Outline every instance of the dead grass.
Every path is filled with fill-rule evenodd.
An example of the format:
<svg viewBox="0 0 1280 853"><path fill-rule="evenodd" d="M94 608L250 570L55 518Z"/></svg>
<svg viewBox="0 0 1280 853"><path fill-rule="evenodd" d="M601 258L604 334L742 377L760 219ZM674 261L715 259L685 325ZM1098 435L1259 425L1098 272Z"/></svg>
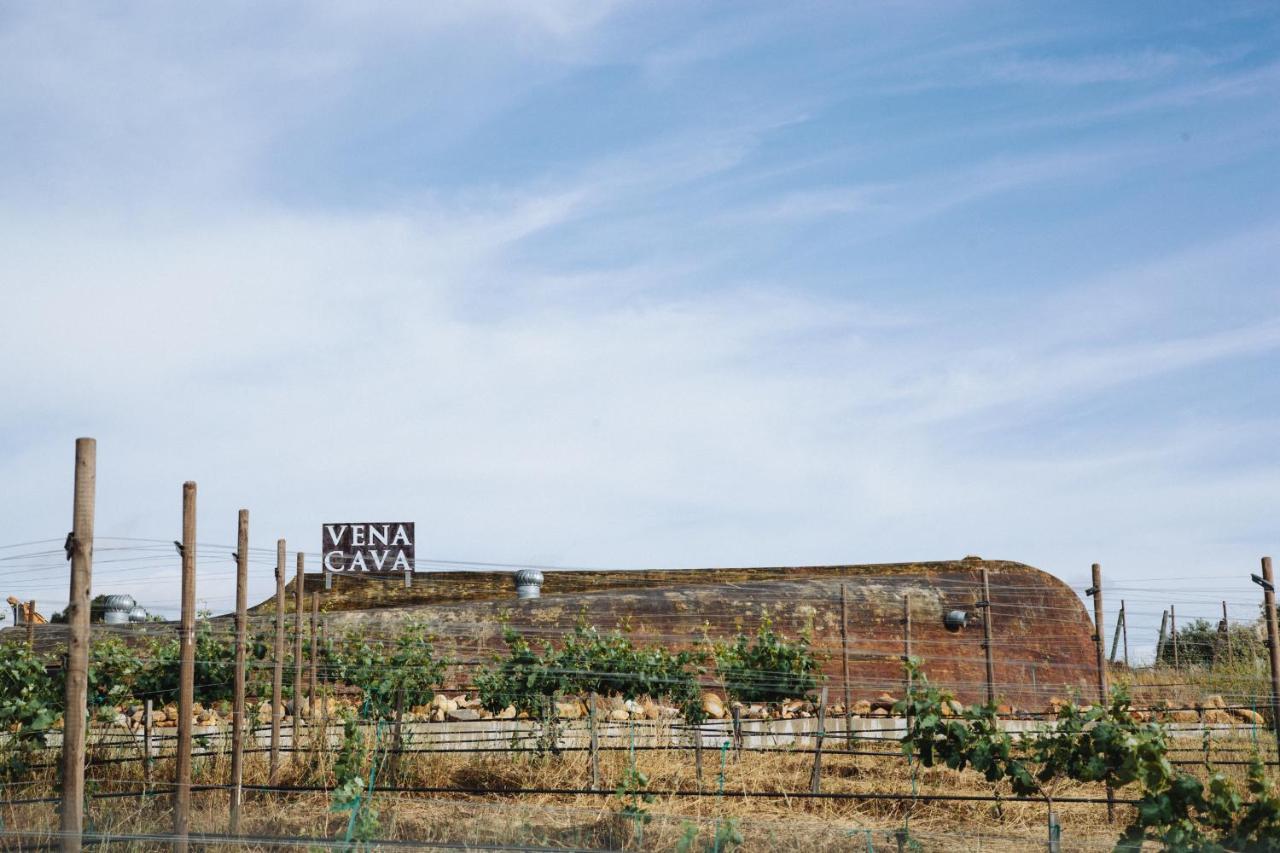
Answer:
<svg viewBox="0 0 1280 853"><path fill-rule="evenodd" d="M600 758L603 795L483 793L507 789L579 789L591 786L589 753L429 753L402 756L400 784L405 787L466 788L480 793L375 793L380 837L415 841L578 849L675 850L681 840L696 836L694 850L709 849L714 835L732 822L748 850L868 850L897 850L893 834L907 826L921 850L1025 850L1044 844L1047 810L1044 803L829 799L749 797L742 794L808 791L812 755L706 750L700 787L690 750L603 751ZM824 754L822 788L826 793L990 795L994 791L977 774L909 766L892 744L883 744L884 756ZM343 840L347 814L331 812L328 793L247 793L241 833L262 840L241 845L244 849L269 849L266 839L303 836ZM172 819L168 797L93 800L88 816L94 830L127 834L168 832ZM1065 849L1110 849L1129 815L1128 807L1117 807L1116 824L1108 825L1105 806L1057 802ZM624 804L637 800L613 792L632 761L648 778L648 790L707 791L703 798L659 794L640 804L650 819L638 821L621 813ZM332 786L333 756L303 752L286 758L279 784ZM90 767L90 793L139 790L142 781L139 763L113 763ZM227 830L228 792L220 790L194 794L192 830L220 834ZM53 805L6 806L1 817L6 828L46 834L57 821ZM227 754L196 759L196 784L224 784L230 774ZM266 784L267 756L257 752L246 757L246 784ZM45 770L37 787L10 790L10 798L54 794L52 770ZM1052 795L1102 797L1099 786L1058 785ZM165 758L154 767L154 780L171 779L172 761ZM1214 748L1248 748L1248 738L1219 738ZM136 842L127 849L160 849L159 842ZM1243 767L1228 767L1228 774L1243 778ZM7 850L21 846L12 838L4 841ZM118 749L98 758L121 757Z"/></svg>

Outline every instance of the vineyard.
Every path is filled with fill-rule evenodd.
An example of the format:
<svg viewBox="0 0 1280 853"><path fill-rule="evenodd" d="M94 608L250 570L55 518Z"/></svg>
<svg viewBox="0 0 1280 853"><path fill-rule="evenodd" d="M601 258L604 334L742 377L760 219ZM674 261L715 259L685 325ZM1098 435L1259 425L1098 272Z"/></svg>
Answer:
<svg viewBox="0 0 1280 853"><path fill-rule="evenodd" d="M1075 590L1021 565L978 560L894 566L648 573L619 581L607 574L549 573L548 595L532 600L501 599L494 567L468 567L407 578L418 589L397 609L390 589L324 591L299 554L292 588L285 583L285 543L274 548L274 596L249 609L249 566L270 564L271 549L251 549L243 510L236 545L195 544L193 483L186 485L182 542L94 537L81 516L68 539L4 546L6 566L59 574L71 559L71 606L38 625L33 601L21 608L23 623L0 632L0 845L6 849L161 848L313 849L780 850L1280 850L1273 577L1264 559L1262 617L1211 622L1189 597L1164 611L1152 661L1129 664L1130 609L1168 592L1104 584L1096 565L1091 586ZM143 615L131 622L105 618L120 596L90 598L87 572L95 541L104 575L180 564L184 605L176 623ZM195 607L196 579L215 585L234 578L236 613L220 616ZM1128 597L1109 626L1102 598L1115 591ZM197 572L196 550L235 568ZM1076 595L1095 604L1092 622ZM1251 612L1243 594L1231 606Z"/></svg>

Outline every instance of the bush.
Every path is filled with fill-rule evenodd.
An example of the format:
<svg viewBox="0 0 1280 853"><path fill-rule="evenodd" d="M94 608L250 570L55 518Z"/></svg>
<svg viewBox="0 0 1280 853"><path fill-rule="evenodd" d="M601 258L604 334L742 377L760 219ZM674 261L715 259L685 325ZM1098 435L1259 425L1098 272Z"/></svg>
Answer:
<svg viewBox="0 0 1280 853"><path fill-rule="evenodd" d="M366 701L376 714L385 715L394 709L398 692L402 691L406 708L429 703L437 689L442 685L444 674L451 661L443 657L436 657L433 642L423 626L410 622L392 642L368 639L361 632L348 632L339 643L330 645L325 651L327 663L338 679L348 684L363 689Z"/></svg>
<svg viewBox="0 0 1280 853"><path fill-rule="evenodd" d="M703 719L698 680L707 656L695 651L673 652L659 645L636 646L621 630L602 635L596 628L579 625L564 641L559 650L547 642L539 655L525 638L510 629L503 635L509 650L508 656L474 678L483 705L495 713L509 706L536 716L558 695L617 695L627 699L666 698L679 706L686 719L696 722Z"/></svg>
<svg viewBox="0 0 1280 853"><path fill-rule="evenodd" d="M788 699L806 698L816 688L821 677L818 673L818 661L812 652L809 638L803 635L791 642L774 630L770 619L764 616L755 635L738 634L732 645L720 645L716 651L717 668L722 682L730 697L744 703L762 702L775 703Z"/></svg>
<svg viewBox="0 0 1280 853"><path fill-rule="evenodd" d="M1265 643L1253 625L1233 625L1229 627L1230 649L1229 657L1227 637L1219 631L1218 625L1204 619L1197 619L1179 627L1176 633L1178 649L1178 662L1180 666L1219 665L1226 663L1250 663L1265 657ZM1159 649L1159 662L1168 665L1174 665L1174 642L1170 636Z"/></svg>

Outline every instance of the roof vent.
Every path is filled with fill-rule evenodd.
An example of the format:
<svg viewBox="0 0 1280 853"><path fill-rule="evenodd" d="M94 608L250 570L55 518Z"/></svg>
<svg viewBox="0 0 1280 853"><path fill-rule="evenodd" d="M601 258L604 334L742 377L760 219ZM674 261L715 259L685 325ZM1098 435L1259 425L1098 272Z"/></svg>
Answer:
<svg viewBox="0 0 1280 853"><path fill-rule="evenodd" d="M969 614L963 610L955 609L947 612L944 617L944 625L946 629L952 632L957 632L966 627L969 619Z"/></svg>
<svg viewBox="0 0 1280 853"><path fill-rule="evenodd" d="M540 597L540 589L544 582L543 573L537 569L521 569L515 573L514 578L516 594L519 599L531 599Z"/></svg>

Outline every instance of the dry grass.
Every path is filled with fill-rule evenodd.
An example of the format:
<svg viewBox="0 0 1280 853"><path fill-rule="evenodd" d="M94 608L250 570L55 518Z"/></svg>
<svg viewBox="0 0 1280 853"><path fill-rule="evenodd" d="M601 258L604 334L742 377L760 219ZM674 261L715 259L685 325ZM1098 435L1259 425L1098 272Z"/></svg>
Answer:
<svg viewBox="0 0 1280 853"><path fill-rule="evenodd" d="M648 790L699 790L691 750L628 751L601 752L601 777L609 795L375 793L372 806L379 811L379 838L464 843L476 848L495 845L568 849L674 850L683 838L697 834L699 851L732 818L747 850L863 850L897 850L892 834L906 825L922 850L1027 850L1044 844L1047 808L1043 803L779 798L744 797L740 792L793 792L809 790L812 755L705 750L700 797L658 795L642 806L651 819L642 824L620 812L631 799L611 793L632 761L648 778ZM401 769L401 786L478 789L576 789L590 787L590 757L585 751L548 755L530 753L433 753L404 755ZM823 755L823 792L866 794L992 794L992 789L976 774L912 767L886 743L884 755ZM236 845L246 849L280 849L265 839L297 836L343 840L347 814L331 812L328 793L248 793L241 833L261 840ZM88 817L96 831L127 834L168 832L172 819L168 797L93 800ZM1108 825L1105 805L1058 803L1065 850L1109 850L1129 814L1126 807L1117 808L1116 824ZM298 754L284 763L280 784L332 786L333 755ZM192 831L223 834L227 828L228 792L220 789L193 795ZM136 791L142 783L139 763L114 763L90 767L91 792ZM41 833L57 825L53 805L6 806L1 816L6 829ZM229 777L229 757L221 754L196 760L196 784L224 784ZM266 754L247 755L246 784L266 783ZM38 787L11 791L11 797L48 795L54 792L52 770L46 770ZM1102 796L1098 786L1058 786L1053 796ZM157 763L153 779L171 779L171 760ZM1216 747L1248 748L1248 739L1218 740ZM160 849L160 842L134 842L127 849Z"/></svg>

